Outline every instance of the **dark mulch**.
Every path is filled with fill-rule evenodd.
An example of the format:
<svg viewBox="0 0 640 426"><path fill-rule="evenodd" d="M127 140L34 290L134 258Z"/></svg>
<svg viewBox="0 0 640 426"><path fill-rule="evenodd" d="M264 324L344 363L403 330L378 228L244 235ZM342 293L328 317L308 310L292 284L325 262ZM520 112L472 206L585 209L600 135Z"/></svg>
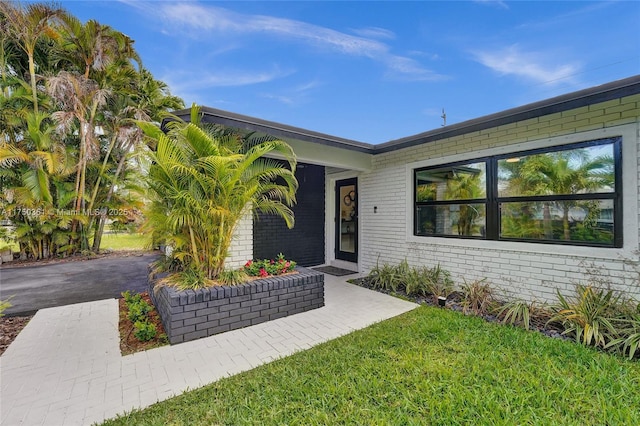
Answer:
<svg viewBox="0 0 640 426"><path fill-rule="evenodd" d="M1 356L31 319L34 316L16 316L10 317L4 316L6 317L0 317L0 354Z"/></svg>
<svg viewBox="0 0 640 426"><path fill-rule="evenodd" d="M168 341L160 317L155 309L149 313L149 321L156 326L157 334L154 339L144 342L137 339L134 334L134 324L128 318L128 311L127 306L123 298L119 298L119 321L120 343L120 348L122 355L128 355L137 352L154 348L168 344ZM143 300L147 301L149 304L153 305L152 301L147 292L141 293Z"/></svg>
<svg viewBox="0 0 640 426"><path fill-rule="evenodd" d="M372 290L394 296L420 304L440 307L436 298L429 296L409 296L403 291L399 291L395 292L384 289L374 288L365 277L364 278L350 279L347 282ZM559 324L548 322L549 316L537 317L532 315L530 322L530 329L543 334L549 337L566 340L571 340L571 337L562 334L563 330ZM464 313L467 315L474 315L476 314L464 312L463 305L463 295L458 292L454 292L446 299L446 304L444 308ZM488 314L477 315L489 322L503 323L502 319L493 314L487 313Z"/></svg>

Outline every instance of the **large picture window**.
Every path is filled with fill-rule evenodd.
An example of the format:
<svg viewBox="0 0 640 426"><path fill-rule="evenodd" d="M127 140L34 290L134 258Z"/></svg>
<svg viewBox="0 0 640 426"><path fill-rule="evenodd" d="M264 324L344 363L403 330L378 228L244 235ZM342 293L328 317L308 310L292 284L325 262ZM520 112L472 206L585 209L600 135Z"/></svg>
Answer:
<svg viewBox="0 0 640 426"><path fill-rule="evenodd" d="M487 200L486 161L479 161L471 163L459 163L415 171L416 227L417 235L427 235L481 237L485 235L486 225L486 204Z"/></svg>
<svg viewBox="0 0 640 426"><path fill-rule="evenodd" d="M616 247L622 247L621 164L621 138L611 138L564 146L508 154L414 170L414 190L415 212L414 235L503 240Z"/></svg>

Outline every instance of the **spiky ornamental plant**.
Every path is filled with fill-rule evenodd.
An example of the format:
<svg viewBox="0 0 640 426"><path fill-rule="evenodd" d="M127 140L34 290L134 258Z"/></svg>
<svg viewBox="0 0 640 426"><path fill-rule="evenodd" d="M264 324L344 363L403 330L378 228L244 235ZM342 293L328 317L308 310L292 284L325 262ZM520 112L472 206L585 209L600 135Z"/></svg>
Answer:
<svg viewBox="0 0 640 426"><path fill-rule="evenodd" d="M147 216L146 229L164 237L174 248L173 256L182 262L184 270L196 270L201 272L205 280L212 280L218 277L222 272L236 226L245 215L251 211L278 215L284 219L288 227L293 227L294 219L292 209L298 184L295 175L296 159L291 147L283 141L264 139L248 142L235 137L228 138L220 137L203 127L200 122L199 108L194 105L191 110L191 123L176 120L168 124L168 134L164 133L154 125L144 122L137 123L157 148L151 155L151 164L148 175L149 195L153 201ZM266 156L275 154L284 157L288 163L288 167Z"/></svg>
<svg viewBox="0 0 640 426"><path fill-rule="evenodd" d="M621 296L613 291L578 284L573 298L566 298L558 291L558 304L555 308L556 314L551 318L550 322L557 321L562 322L565 330L562 334L574 335L577 342L581 342L585 345L604 347L617 335L617 331L612 322L612 317L620 305Z"/></svg>

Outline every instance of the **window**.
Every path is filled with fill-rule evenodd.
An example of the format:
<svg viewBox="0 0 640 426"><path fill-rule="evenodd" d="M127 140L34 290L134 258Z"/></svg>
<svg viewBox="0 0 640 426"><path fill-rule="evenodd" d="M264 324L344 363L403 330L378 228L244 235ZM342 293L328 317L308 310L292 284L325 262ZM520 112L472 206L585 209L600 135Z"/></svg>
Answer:
<svg viewBox="0 0 640 426"><path fill-rule="evenodd" d="M486 162L477 161L472 163L451 164L439 167L415 171L416 203L416 235L425 235L480 237L484 236L486 225L487 186L486 181Z"/></svg>
<svg viewBox="0 0 640 426"><path fill-rule="evenodd" d="M570 145L489 157L471 161L418 169L414 171L414 189L415 213L414 234L420 236L433 236L616 247L622 247L621 164L621 137Z"/></svg>

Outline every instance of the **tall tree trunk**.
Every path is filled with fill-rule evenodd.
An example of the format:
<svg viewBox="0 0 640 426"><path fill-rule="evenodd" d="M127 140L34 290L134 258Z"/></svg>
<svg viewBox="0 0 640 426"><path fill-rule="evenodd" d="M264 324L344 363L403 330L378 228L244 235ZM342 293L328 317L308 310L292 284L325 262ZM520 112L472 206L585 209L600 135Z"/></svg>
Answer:
<svg viewBox="0 0 640 426"><path fill-rule="evenodd" d="M34 112L36 115L39 109L38 105L37 92L37 88L35 70L34 55L32 50L27 52L28 54L29 69L31 81L32 94L33 98Z"/></svg>
<svg viewBox="0 0 640 426"><path fill-rule="evenodd" d="M98 225L94 234L94 241L92 250L95 252L99 252L99 250L106 220L107 208L103 207L100 214ZM109 203L112 197L115 190L115 186L124 167L126 160L126 155L123 155L120 159L115 173L105 200L105 204Z"/></svg>

